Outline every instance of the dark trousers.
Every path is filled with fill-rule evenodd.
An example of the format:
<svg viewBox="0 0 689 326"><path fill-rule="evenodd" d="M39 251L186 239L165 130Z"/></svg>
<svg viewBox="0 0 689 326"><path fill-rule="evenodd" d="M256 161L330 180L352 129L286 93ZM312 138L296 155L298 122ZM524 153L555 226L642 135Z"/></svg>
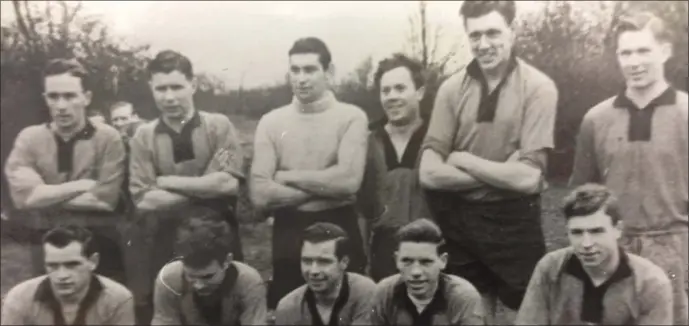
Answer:
<svg viewBox="0 0 689 326"><path fill-rule="evenodd" d="M377 282L387 277L398 273L395 260L394 255L398 248L396 237L397 228L380 228L373 231L371 243L371 264L370 273L373 280Z"/></svg>
<svg viewBox="0 0 689 326"><path fill-rule="evenodd" d="M347 271L364 274L366 264L366 260L361 233L358 223L358 214L353 206L346 206L318 212L303 212L292 208L275 210L274 216L272 252L273 252L273 277L268 297L268 307L273 310L281 298L305 283L301 270L301 263L300 259L302 243L302 235L304 230L311 225L318 222L328 222L339 226L348 234L350 241L350 261Z"/></svg>
<svg viewBox="0 0 689 326"><path fill-rule="evenodd" d="M99 263L95 271L98 274L112 279L122 284L126 284L126 277L122 251L120 244L120 233L117 226L97 226L86 228L92 232L95 246L100 258ZM32 241L31 258L34 275L36 276L45 274L44 257L44 249L41 240L42 236L49 230L46 229L42 230L36 230Z"/></svg>

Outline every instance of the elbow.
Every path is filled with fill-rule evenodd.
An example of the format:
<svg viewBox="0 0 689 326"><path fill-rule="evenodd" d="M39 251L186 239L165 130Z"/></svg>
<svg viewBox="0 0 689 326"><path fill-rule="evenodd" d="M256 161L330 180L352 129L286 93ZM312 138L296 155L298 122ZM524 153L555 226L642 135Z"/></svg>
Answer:
<svg viewBox="0 0 689 326"><path fill-rule="evenodd" d="M217 189L218 189L221 195L232 196L234 196L238 194L238 190L239 184L238 180L228 175L227 178L224 178L220 179L216 188Z"/></svg>
<svg viewBox="0 0 689 326"><path fill-rule="evenodd" d="M540 174L533 174L523 178L514 183L513 187L516 191L527 194L534 194L538 193L541 189L542 178Z"/></svg>
<svg viewBox="0 0 689 326"><path fill-rule="evenodd" d="M435 179L435 175L431 169L425 168L421 165L419 172L419 181L422 187L426 189L433 190L438 190L439 188L437 183Z"/></svg>
<svg viewBox="0 0 689 326"><path fill-rule="evenodd" d="M342 180L344 181L340 184L342 185L339 190L340 194L340 195L347 196L355 196L358 192L361 186L362 180L364 178L358 178L346 177Z"/></svg>

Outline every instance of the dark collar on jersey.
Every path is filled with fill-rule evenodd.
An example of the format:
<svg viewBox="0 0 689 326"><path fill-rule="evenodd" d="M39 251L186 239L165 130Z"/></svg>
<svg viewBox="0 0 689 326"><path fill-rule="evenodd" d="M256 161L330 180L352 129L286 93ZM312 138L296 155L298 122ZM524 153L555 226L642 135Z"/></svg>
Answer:
<svg viewBox="0 0 689 326"><path fill-rule="evenodd" d="M574 254L567 261L565 267L565 272L577 278L583 282L584 287L581 312L581 320L596 323L601 323L603 316L603 302L604 296L608 288L613 284L632 276L632 272L627 254L619 247L620 260L617 268L611 277L602 284L598 286L594 286L590 277L585 271L581 262L578 257Z"/></svg>
<svg viewBox="0 0 689 326"><path fill-rule="evenodd" d="M657 107L667 105L672 105L676 104L677 93L672 87L668 87L665 91L655 98L644 108L639 108L626 96L624 88L617 96L613 102L614 108L627 109L630 115L628 134L628 141L648 141L651 139L652 129L652 117Z"/></svg>
<svg viewBox="0 0 689 326"><path fill-rule="evenodd" d="M69 173L73 170L74 152L74 147L77 140L87 140L92 138L95 134L96 130L92 123L86 118L84 127L79 131L73 135L70 139L66 141L51 129L51 123L47 123L46 126L53 133L57 146L57 170L61 173Z"/></svg>
<svg viewBox="0 0 689 326"><path fill-rule="evenodd" d="M440 274L437 288L432 300L424 310L419 314L416 307L409 297L406 284L402 281L397 284L393 290L393 301L402 309L406 310L412 316L414 325L432 325L432 321L433 315L439 312L445 311L448 307L448 303L445 292L446 280L447 276L444 274Z"/></svg>
<svg viewBox="0 0 689 326"><path fill-rule="evenodd" d="M201 125L201 120L199 112L196 111L190 121L185 124L184 125L179 133L174 130L167 124L165 122L163 118L159 118L158 122L155 128L155 133L169 135L172 142L173 152L173 159L175 163L178 163L195 159L194 148L192 138L192 131Z"/></svg>
<svg viewBox="0 0 689 326"><path fill-rule="evenodd" d="M54 316L54 325L66 325L61 306L54 293L51 286L50 280L47 276L39 285L34 296L35 301L48 305ZM78 312L73 324L76 325L82 325L86 324L86 313L95 303L103 289L103 285L97 277L93 275L90 282L89 287L85 296L79 304Z"/></svg>
<svg viewBox="0 0 689 326"><path fill-rule="evenodd" d="M302 305L306 304L311 315L312 319L312 325L319 326L334 326L338 325L340 312L349 299L350 293L349 281L347 273L344 273L342 280L342 285L339 293L331 312L330 319L327 324L324 323L317 309L315 295L307 285Z"/></svg>
<svg viewBox="0 0 689 326"><path fill-rule="evenodd" d="M498 98L501 90L509 76L516 68L518 64L515 54L512 54L508 60L506 71L502 79L493 91L489 93L489 88L486 80L477 60L478 59L473 59L469 64L466 69L468 75L481 83L481 97L476 119L477 122L492 122L495 116L498 104Z"/></svg>

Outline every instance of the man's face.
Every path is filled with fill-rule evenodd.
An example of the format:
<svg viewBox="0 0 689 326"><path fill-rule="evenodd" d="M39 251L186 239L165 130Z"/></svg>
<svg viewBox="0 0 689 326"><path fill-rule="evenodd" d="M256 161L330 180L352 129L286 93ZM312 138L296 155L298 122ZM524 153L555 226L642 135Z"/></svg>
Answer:
<svg viewBox="0 0 689 326"><path fill-rule="evenodd" d="M303 103L310 103L317 100L322 97L324 93L328 88L328 81L331 68L324 69L319 60L319 54L313 53L306 53L302 54L295 54L290 56L289 61L290 66L289 73L289 78L292 86L292 90L297 99Z"/></svg>
<svg viewBox="0 0 689 326"><path fill-rule="evenodd" d="M439 279L441 272L445 267L447 262L447 253L439 255L437 251L437 245L429 243L405 242L401 242L396 255L396 263L402 278L406 285L408 293L420 299L427 299L434 295L433 290Z"/></svg>
<svg viewBox="0 0 689 326"><path fill-rule="evenodd" d="M309 288L316 293L328 293L335 290L342 279L348 264L348 257L343 257L340 261L335 254L336 244L336 240L332 240L319 243L304 242L301 253L301 269L305 280Z"/></svg>
<svg viewBox="0 0 689 326"><path fill-rule="evenodd" d="M116 108L111 111L111 121L113 126L119 131L124 134L126 131L126 127L131 123L136 121L136 116L134 113L132 105L124 105Z"/></svg>
<svg viewBox="0 0 689 326"><path fill-rule="evenodd" d="M501 64L508 61L511 54L513 43L513 32L502 15L496 11L492 11L486 15L474 18L466 18L465 23L466 31L468 35L471 48L474 56L477 60L480 67L484 70L493 70Z"/></svg>
<svg viewBox="0 0 689 326"><path fill-rule="evenodd" d="M584 266L593 267L603 266L618 250L618 241L621 233L618 226L613 225L611 217L601 210L590 215L571 217L567 222L567 227L569 240L577 256Z"/></svg>
<svg viewBox="0 0 689 326"><path fill-rule="evenodd" d="M98 264L98 254L94 253L90 258L83 255L83 244L75 241L73 241L63 248L56 247L48 243L44 244L44 248L45 256L44 260L46 271L55 295L62 298L68 298L82 292L89 283L91 277Z"/></svg>
<svg viewBox="0 0 689 326"><path fill-rule="evenodd" d="M666 42L659 42L648 28L638 31L629 31L621 33L618 38L617 59L628 87L633 88L642 89L650 87L656 82L664 79L664 65L671 55L671 45Z"/></svg>
<svg viewBox="0 0 689 326"><path fill-rule="evenodd" d="M149 83L157 106L160 111L162 116L169 119L178 120L184 119L193 107L193 96L196 90L196 85L195 80L188 79L183 73L178 70L174 70L169 73L158 72L152 75Z"/></svg>
<svg viewBox="0 0 689 326"><path fill-rule="evenodd" d="M398 67L383 74L380 81L380 100L389 122L396 125L404 125L410 123L419 113L419 104L424 95L424 91L423 87L416 89L411 72L405 67Z"/></svg>
<svg viewBox="0 0 689 326"><path fill-rule="evenodd" d="M216 260L214 260L204 268L193 268L185 265L183 268L186 280L191 284L193 289L198 296L207 296L213 294L215 290L219 288L225 277L225 272L229 266L231 259L230 257L226 262L221 263Z"/></svg>
<svg viewBox="0 0 689 326"><path fill-rule="evenodd" d="M45 77L44 82L45 89L44 98L49 109L54 124L59 128L72 128L78 125L85 117L86 107L91 103L91 92L83 90L81 79L68 73L57 75L52 75Z"/></svg>

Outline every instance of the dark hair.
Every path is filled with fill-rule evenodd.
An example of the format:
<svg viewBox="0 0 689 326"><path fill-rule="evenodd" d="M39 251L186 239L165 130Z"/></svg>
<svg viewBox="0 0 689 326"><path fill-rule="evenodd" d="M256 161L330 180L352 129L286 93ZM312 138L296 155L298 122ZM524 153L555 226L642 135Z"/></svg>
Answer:
<svg viewBox="0 0 689 326"><path fill-rule="evenodd" d="M325 71L330 66L332 59L331 54L328 48L324 42L318 38L314 37L308 37L304 38L301 38L295 41L291 49L289 50L288 55L291 56L295 54L304 54L311 53L318 54L320 63Z"/></svg>
<svg viewBox="0 0 689 326"><path fill-rule="evenodd" d="M119 101L114 103L110 106L109 111L111 112L121 107L128 106L132 106L133 109L133 104L129 102L125 101Z"/></svg>
<svg viewBox="0 0 689 326"><path fill-rule="evenodd" d="M83 65L79 63L76 59L71 59L59 58L50 60L46 65L43 71L43 79L44 79L50 76L65 74L69 74L80 79L82 88L85 91L90 91L92 88L88 72Z"/></svg>
<svg viewBox="0 0 689 326"><path fill-rule="evenodd" d="M440 253L445 242L441 231L437 224L426 218L422 218L411 222L399 229L396 235L398 245L404 242L426 243L433 244L438 246L438 252Z"/></svg>
<svg viewBox="0 0 689 326"><path fill-rule="evenodd" d="M193 68L189 59L185 56L175 51L169 50L165 50L158 53L153 60L149 62L147 70L148 69L149 78L156 73L163 73L168 74L176 70L184 74L188 79L192 79L194 76Z"/></svg>
<svg viewBox="0 0 689 326"><path fill-rule="evenodd" d="M612 42L613 48L616 48L618 43L619 37L622 33L632 31L640 31L648 28L658 41L667 42L671 42L671 37L670 33L662 19L650 12L634 10L635 11L628 11L620 15L617 19L612 30L613 31L612 35L613 37Z"/></svg>
<svg viewBox="0 0 689 326"><path fill-rule="evenodd" d="M194 206L184 215L184 222L178 227L177 234L178 238L177 243L177 253L182 259L184 265L194 268L203 268L215 261L219 262L220 264L224 263L228 255L231 251L231 246L233 238L231 227L219 213L210 208L202 206Z"/></svg>
<svg viewBox="0 0 689 326"><path fill-rule="evenodd" d="M82 243L82 253L85 257L89 257L97 251L93 239L92 233L88 230L82 227L74 225L65 225L61 226L58 226L50 230L42 236L42 244L49 244L58 248L63 248L74 242Z"/></svg>
<svg viewBox="0 0 689 326"><path fill-rule="evenodd" d="M475 18L483 16L495 11L502 15L508 25L511 25L515 17L516 9L515 1L464 1L460 9L460 15L464 17L465 24L467 18Z"/></svg>
<svg viewBox="0 0 689 326"><path fill-rule="evenodd" d="M319 222L313 224L305 229L303 235L302 244L306 242L315 243L320 243L335 240L335 254L338 260L350 255L349 240L348 234L341 228L335 224L323 222Z"/></svg>
<svg viewBox="0 0 689 326"><path fill-rule="evenodd" d="M379 62L377 70L374 76L374 85L379 89L381 80L384 74L399 67L405 67L410 73L416 89L424 86L425 82L424 69L422 63L403 54L399 53L395 53L390 57L384 59Z"/></svg>
<svg viewBox="0 0 689 326"><path fill-rule="evenodd" d="M598 184L588 183L575 188L564 200L563 214L567 220L573 217L589 215L603 209L605 213L611 217L613 225L617 224L620 219L620 215L616 198L610 190L604 186Z"/></svg>

